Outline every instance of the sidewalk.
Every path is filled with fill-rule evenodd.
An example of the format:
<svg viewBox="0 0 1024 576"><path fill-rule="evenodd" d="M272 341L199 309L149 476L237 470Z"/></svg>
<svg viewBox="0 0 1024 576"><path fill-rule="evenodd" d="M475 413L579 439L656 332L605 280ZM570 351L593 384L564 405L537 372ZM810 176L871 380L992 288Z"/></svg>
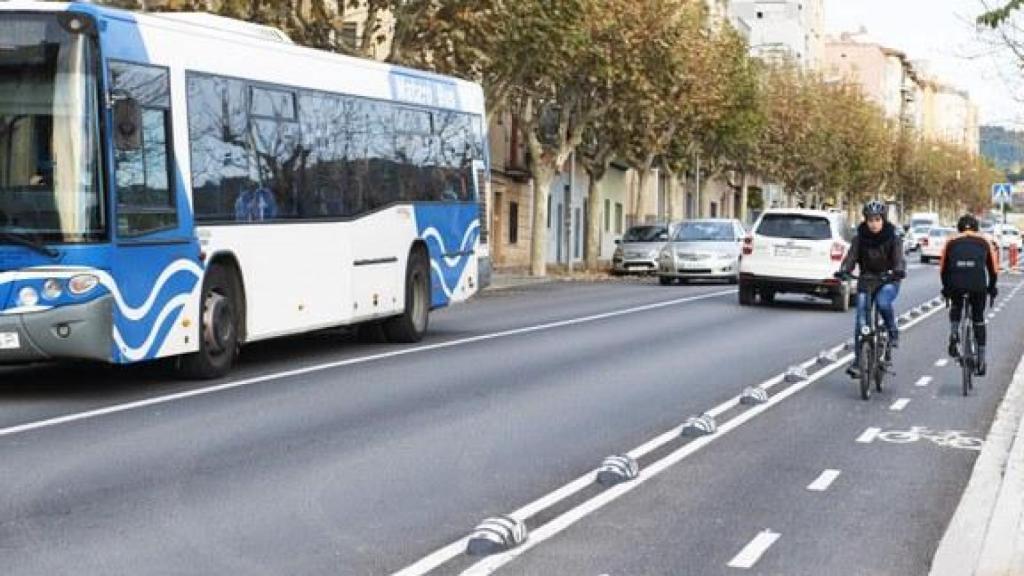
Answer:
<svg viewBox="0 0 1024 576"><path fill-rule="evenodd" d="M564 267L548 266L547 275L543 277L530 276L526 270L496 271L492 273L490 285L484 291L500 290L558 282L649 282L657 280L655 276L614 276L606 271L587 271L579 270L569 273Z"/></svg>
<svg viewBox="0 0 1024 576"><path fill-rule="evenodd" d="M961 501L933 559L930 576L1018 576L1024 574L1024 424L1024 358L1016 370L987 437Z"/></svg>

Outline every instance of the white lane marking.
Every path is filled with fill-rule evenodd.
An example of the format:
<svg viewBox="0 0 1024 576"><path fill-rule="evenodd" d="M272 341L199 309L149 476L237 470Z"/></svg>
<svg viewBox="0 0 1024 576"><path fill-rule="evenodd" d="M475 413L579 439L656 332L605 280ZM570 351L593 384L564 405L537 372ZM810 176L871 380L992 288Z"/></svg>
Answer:
<svg viewBox="0 0 1024 576"><path fill-rule="evenodd" d="M873 427L868 427L856 440L856 442L861 443L871 443L878 435L881 431L881 428Z"/></svg>
<svg viewBox="0 0 1024 576"><path fill-rule="evenodd" d="M673 459L666 467L678 462L723 434L832 372L852 359L853 354L847 354L813 374L809 379L788 388L770 399L768 403L760 405L744 413L721 426L717 434L703 437L688 443L676 452L642 470L638 479L630 483L621 484L601 493L611 501L632 489L626 486L638 486L651 475L660 472L663 463L669 459ZM464 553L468 542L467 535L435 551L411 565L393 574L393 576L421 576ZM551 496L557 493L562 499L592 485L597 469L588 472L555 491L523 507L509 515L522 521L559 500ZM628 453L631 457L648 453L670 441L678 438L682 428L681 424ZM570 520L565 526L553 530L548 523L533 532L525 545L507 553L517 556L532 547L542 533L552 536L579 519ZM739 395L704 413L722 413L739 403ZM905 325L905 331L924 321L943 309L935 308ZM784 380L784 373L766 381L759 386L767 390ZM607 502L602 501L592 504L600 495L567 513L574 513L586 506L591 505L595 511ZM830 350L838 354L846 348L841 344ZM807 367L818 361L814 358L800 365ZM583 510L580 518L588 514L593 510ZM495 569L509 562L510 558L501 562Z"/></svg>
<svg viewBox="0 0 1024 576"><path fill-rule="evenodd" d="M840 475L842 471L831 469L827 469L821 473L817 479L807 486L807 490L823 492L827 490L831 485Z"/></svg>
<svg viewBox="0 0 1024 576"><path fill-rule="evenodd" d="M604 491L534 530L525 543L516 548L487 558L468 568L462 574L468 576L472 576L492 573L546 540L558 534L578 521L638 487L731 431L748 422L773 406L806 388L818 380L830 374L853 358L853 354L847 354L831 365L817 372L808 379L792 385L770 398L767 403L756 406L721 425L716 434L701 437L689 442L672 453L642 469L635 480L617 485Z"/></svg>
<svg viewBox="0 0 1024 576"><path fill-rule="evenodd" d="M987 317L989 318L987 319L994 319L996 315L994 312L990 312Z"/></svg>
<svg viewBox="0 0 1024 576"><path fill-rule="evenodd" d="M737 554L727 565L729 568L749 569L753 567L759 560L764 553L779 539L780 535L769 530L765 530L760 533Z"/></svg>
<svg viewBox="0 0 1024 576"><path fill-rule="evenodd" d="M934 365L937 367L944 367L948 365L949 361L948 359L944 358L936 361Z"/></svg>
<svg viewBox="0 0 1024 576"><path fill-rule="evenodd" d="M470 344L586 323L708 299L737 293L736 289L677 299L578 318L507 330L449 341L331 362L259 376L221 384L107 407L23 424L0 429L0 437L7 436L39 429L171 402L188 398L210 394L274 380L308 374L326 370Z"/></svg>
<svg viewBox="0 0 1024 576"><path fill-rule="evenodd" d="M922 376L915 384L915 386L920 387L924 387L928 386L931 382L933 378L930 376Z"/></svg>
<svg viewBox="0 0 1024 576"><path fill-rule="evenodd" d="M890 408L891 411L902 411L910 402L910 398L900 398L891 405Z"/></svg>

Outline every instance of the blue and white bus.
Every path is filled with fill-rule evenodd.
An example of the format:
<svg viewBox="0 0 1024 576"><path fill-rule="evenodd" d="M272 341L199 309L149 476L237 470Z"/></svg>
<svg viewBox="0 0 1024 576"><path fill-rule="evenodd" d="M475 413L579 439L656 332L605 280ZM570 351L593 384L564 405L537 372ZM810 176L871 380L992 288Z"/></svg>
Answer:
<svg viewBox="0 0 1024 576"><path fill-rule="evenodd" d="M0 364L74 358L126 363L176 356L186 374L213 378L229 371L240 344L335 326L371 323L394 342L418 342L427 328L429 310L469 298L489 280L489 265L481 213L489 175L483 93L479 85L447 77L298 47L277 30L205 14L138 14L90 5L15 1L0 3Z"/></svg>

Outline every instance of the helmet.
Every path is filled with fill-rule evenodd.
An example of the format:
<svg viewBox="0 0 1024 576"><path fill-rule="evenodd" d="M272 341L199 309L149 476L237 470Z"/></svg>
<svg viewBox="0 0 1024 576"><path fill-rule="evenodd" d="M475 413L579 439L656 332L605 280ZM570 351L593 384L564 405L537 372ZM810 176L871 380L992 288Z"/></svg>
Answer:
<svg viewBox="0 0 1024 576"><path fill-rule="evenodd" d="M887 206L883 203L876 200L871 200L864 205L862 212L865 218L873 216L881 216L884 220L887 215Z"/></svg>
<svg viewBox="0 0 1024 576"><path fill-rule="evenodd" d="M958 219L957 226L957 231L962 232L969 230L976 232L979 231L979 222L975 216L971 214L965 214Z"/></svg>

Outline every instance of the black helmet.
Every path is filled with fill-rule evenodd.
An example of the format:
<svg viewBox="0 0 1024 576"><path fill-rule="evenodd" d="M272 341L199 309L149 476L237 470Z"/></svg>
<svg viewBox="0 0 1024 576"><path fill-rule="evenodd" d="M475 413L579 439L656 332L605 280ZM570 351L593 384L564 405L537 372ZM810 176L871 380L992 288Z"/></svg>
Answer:
<svg viewBox="0 0 1024 576"><path fill-rule="evenodd" d="M872 216L881 216L884 220L887 216L887 206L883 203L876 200L871 200L864 205L862 212L865 218L868 218Z"/></svg>
<svg viewBox="0 0 1024 576"><path fill-rule="evenodd" d="M979 220L972 214L965 214L958 219L957 226L957 230L960 232L964 232L968 230L976 232L979 231Z"/></svg>

